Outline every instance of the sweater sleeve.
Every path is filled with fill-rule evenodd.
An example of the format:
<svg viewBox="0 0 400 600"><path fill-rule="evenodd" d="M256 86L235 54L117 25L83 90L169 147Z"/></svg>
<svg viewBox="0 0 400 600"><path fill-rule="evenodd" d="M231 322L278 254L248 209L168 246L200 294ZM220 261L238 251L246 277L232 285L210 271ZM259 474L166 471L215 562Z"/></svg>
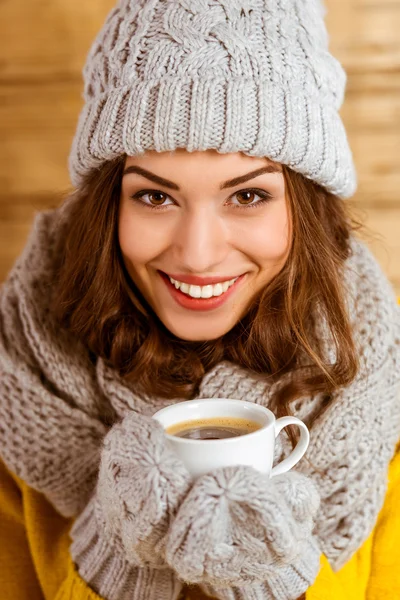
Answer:
<svg viewBox="0 0 400 600"><path fill-rule="evenodd" d="M46 497L30 487L23 481L8 470L0 459L0 578L1 600L108 600L109 594L100 595L96 587L98 581L95 577L93 586L88 584L75 563L70 551L70 532L72 521L63 517L56 512ZM131 569L131 577L125 578L123 587L118 586L119 574L115 571L110 573L109 564L92 564L92 568L97 569L101 575L101 579L114 589L118 588L117 600L161 598L181 598L180 593L182 586L167 570L160 572L147 568ZM112 552L107 555L112 560Z"/></svg>
<svg viewBox="0 0 400 600"><path fill-rule="evenodd" d="M373 533L373 540L371 558L371 565L367 596L368 600L392 600L400 597L400 556L399 552L400 540L400 514L399 510L400 502L400 444L394 459L391 464L389 472L389 485L384 505Z"/></svg>
<svg viewBox="0 0 400 600"><path fill-rule="evenodd" d="M57 557L52 556L52 565L47 564L48 550L43 543L43 539L37 539L33 549L30 543L27 529L31 511L30 502L26 502L22 491L18 484L18 479L11 474L0 460L0 587L2 600L101 600L100 596L94 593L79 576L74 567L72 560L68 558L68 565L66 569L63 563L66 555L60 551ZM58 516L52 519L49 514L48 525L53 536L58 527L55 518L60 523L63 518ZM43 581L43 573L49 573L48 579ZM63 546L67 547L68 542L65 538ZM65 535L64 522L61 526Z"/></svg>
<svg viewBox="0 0 400 600"><path fill-rule="evenodd" d="M68 575L62 584L55 600L103 600L95 592L88 587L84 581L80 578L73 565L72 561L69 561Z"/></svg>
<svg viewBox="0 0 400 600"><path fill-rule="evenodd" d="M0 461L0 585L2 600L45 600L38 582L30 553L25 530L22 503L22 496L19 489Z"/></svg>

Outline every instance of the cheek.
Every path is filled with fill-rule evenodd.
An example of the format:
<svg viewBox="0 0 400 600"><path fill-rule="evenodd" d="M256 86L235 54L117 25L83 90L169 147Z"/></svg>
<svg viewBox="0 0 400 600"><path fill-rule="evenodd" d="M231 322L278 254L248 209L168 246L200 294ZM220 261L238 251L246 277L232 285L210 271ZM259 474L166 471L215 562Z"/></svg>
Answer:
<svg viewBox="0 0 400 600"><path fill-rule="evenodd" d="M281 206L275 205L273 210L267 211L262 218L254 220L247 229L246 236L242 237L242 241L247 247L242 249L256 262L261 266L280 264L286 257L290 248L290 225L287 210Z"/></svg>
<svg viewBox="0 0 400 600"><path fill-rule="evenodd" d="M122 208L120 213L118 233L120 248L125 260L134 266L147 263L166 249L167 243L165 232L158 231L154 223L149 219L144 218L132 213L127 209Z"/></svg>

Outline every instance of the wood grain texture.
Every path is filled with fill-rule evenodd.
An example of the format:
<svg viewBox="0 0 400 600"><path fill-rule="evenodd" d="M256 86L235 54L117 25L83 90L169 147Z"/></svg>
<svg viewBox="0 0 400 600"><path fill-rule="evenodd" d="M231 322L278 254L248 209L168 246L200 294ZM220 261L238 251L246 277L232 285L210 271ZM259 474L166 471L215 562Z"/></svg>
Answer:
<svg viewBox="0 0 400 600"><path fill-rule="evenodd" d="M0 6L0 184L0 282L23 247L35 211L56 204L61 194L70 188L67 166L67 160L79 113L82 106L82 68L92 40L114 4L114 0L2 0ZM377 234L377 240L368 242L400 295L400 193L400 2L396 0L326 0L327 12L326 20L330 38L330 49L343 65L348 75L345 101L341 111L353 153L359 180L358 190L351 202L365 219L366 225Z"/></svg>

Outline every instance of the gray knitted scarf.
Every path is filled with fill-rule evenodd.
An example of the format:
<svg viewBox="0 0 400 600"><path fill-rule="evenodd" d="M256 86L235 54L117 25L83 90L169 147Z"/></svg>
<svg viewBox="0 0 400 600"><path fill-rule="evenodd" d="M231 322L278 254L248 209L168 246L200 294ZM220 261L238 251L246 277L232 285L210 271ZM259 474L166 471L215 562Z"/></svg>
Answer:
<svg viewBox="0 0 400 600"><path fill-rule="evenodd" d="M101 443L110 426L105 416L111 412L119 419L132 410L148 415L178 400L167 400L140 394L101 359L91 356L85 347L67 332L57 329L49 317L49 290L53 282L57 244L68 218L68 200L58 209L37 214L27 245L2 286L0 300L0 456L7 466L34 489L44 493L61 515L76 517L86 505L94 488L98 471ZM335 570L341 568L368 536L373 528L385 496L388 466L400 436L400 313L393 290L374 257L363 243L352 238L352 255L347 261L344 275L346 284L348 308L361 361L361 370L352 384L336 391L328 405L324 394L301 398L292 403L292 412L307 424L325 407L311 425L311 441L307 454L309 461L302 459L297 468L316 482L321 495L321 505L316 524L316 532L321 548ZM274 384L259 381L252 373L228 362L222 362L204 376L198 397L230 397L268 405L281 380ZM333 345L322 319L317 324L319 338L329 359L334 360ZM291 450L287 439L281 434L276 447L276 459L282 459Z"/></svg>

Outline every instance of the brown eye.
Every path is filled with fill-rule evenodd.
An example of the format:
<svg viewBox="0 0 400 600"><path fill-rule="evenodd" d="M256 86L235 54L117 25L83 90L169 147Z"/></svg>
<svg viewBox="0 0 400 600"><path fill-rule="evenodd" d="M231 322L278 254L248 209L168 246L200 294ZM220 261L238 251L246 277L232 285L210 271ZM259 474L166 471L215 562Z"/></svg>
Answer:
<svg viewBox="0 0 400 600"><path fill-rule="evenodd" d="M152 209L162 209L166 208L174 203L168 195L164 193L157 190L143 190L129 197L133 200L133 201L147 208Z"/></svg>
<svg viewBox="0 0 400 600"><path fill-rule="evenodd" d="M236 194L239 200L239 203L243 205L250 204L252 203L256 195L255 192L251 191L244 191Z"/></svg>
<svg viewBox="0 0 400 600"><path fill-rule="evenodd" d="M151 192L147 194L152 205L162 205L165 201L166 196L163 193L159 192Z"/></svg>
<svg viewBox="0 0 400 600"><path fill-rule="evenodd" d="M253 208L260 207L264 204L268 202L272 199L272 195L264 190L256 189L246 189L235 193L231 198L235 201L230 205L237 209L244 208Z"/></svg>

